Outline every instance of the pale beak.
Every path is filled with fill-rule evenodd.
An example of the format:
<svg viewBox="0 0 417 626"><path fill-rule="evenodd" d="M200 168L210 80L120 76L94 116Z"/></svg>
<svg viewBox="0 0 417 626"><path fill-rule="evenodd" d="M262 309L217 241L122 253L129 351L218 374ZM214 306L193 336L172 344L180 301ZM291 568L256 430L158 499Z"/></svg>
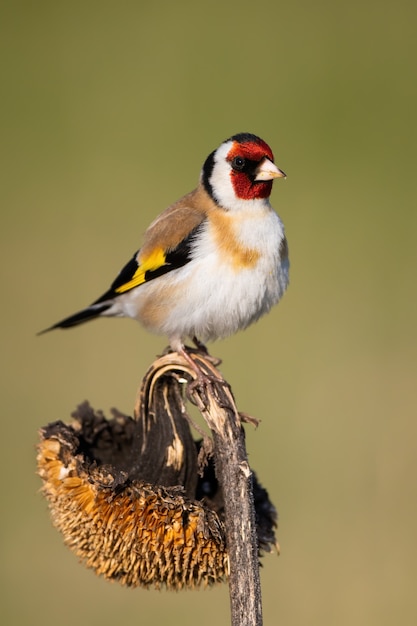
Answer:
<svg viewBox="0 0 417 626"><path fill-rule="evenodd" d="M266 157L265 157L260 164L256 170L256 174L255 181L266 181L281 177L287 178L284 172L277 168L275 164Z"/></svg>

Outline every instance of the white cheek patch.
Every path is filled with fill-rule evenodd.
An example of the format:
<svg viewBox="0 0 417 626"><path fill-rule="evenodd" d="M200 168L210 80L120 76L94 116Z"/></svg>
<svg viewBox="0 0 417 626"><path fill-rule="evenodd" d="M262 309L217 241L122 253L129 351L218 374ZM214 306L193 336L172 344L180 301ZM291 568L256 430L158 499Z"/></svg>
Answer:
<svg viewBox="0 0 417 626"><path fill-rule="evenodd" d="M229 210L239 207L237 205L241 203L236 197L231 178L231 173L232 169L230 164L227 160L227 157L234 143L230 141L220 146L215 155L214 166L209 180L216 201L220 206Z"/></svg>

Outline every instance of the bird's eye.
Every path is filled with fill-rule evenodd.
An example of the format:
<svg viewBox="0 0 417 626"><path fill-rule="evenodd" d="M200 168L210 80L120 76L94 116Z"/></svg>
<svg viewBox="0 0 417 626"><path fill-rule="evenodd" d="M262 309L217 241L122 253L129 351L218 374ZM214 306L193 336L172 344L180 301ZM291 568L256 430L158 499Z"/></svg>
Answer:
<svg viewBox="0 0 417 626"><path fill-rule="evenodd" d="M246 160L242 157L236 156L238 157L233 158L232 163L231 161L232 168L236 171L242 171L244 168L246 164Z"/></svg>

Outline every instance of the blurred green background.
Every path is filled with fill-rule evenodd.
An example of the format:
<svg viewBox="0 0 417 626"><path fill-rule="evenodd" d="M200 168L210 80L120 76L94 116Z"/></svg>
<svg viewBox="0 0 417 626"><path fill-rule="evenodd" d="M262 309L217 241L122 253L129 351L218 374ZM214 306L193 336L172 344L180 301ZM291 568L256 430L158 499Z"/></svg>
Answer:
<svg viewBox="0 0 417 626"><path fill-rule="evenodd" d="M138 382L165 340L149 335L130 320L102 320L74 330L36 337L34 333L98 298L138 246L144 229L156 214L195 185L205 156L227 137L242 130L258 134L268 142L289 179L275 182L272 201L285 223L290 244L291 286L282 303L254 327L210 348L224 360L223 372L234 388L240 409L263 419L259 430L246 429L251 463L279 509L281 556L264 557L262 573L265 624L414 625L417 619L417 583L416 262L416 115L417 107L415 2L326 2L207 2L155 2L3 2L1 12L1 143L2 401L3 405L1 551L1 624L23 626L139 624L229 624L228 587L177 593L123 589L99 579L79 564L51 525L35 471L36 431L51 420L68 419L73 408L87 397L95 408L131 411Z"/></svg>

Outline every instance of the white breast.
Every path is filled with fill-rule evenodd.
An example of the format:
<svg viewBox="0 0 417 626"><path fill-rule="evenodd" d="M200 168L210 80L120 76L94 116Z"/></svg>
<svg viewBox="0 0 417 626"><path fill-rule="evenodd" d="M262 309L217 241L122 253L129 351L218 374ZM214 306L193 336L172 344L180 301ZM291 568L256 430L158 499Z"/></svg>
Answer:
<svg viewBox="0 0 417 626"><path fill-rule="evenodd" d="M269 310L282 297L288 282L288 259L280 259L280 247L284 238L283 223L265 200L260 213L259 203L233 222L235 240L245 249L251 249L256 252L256 261L246 266L237 264L224 246L219 248L219 241L214 228L207 221L195 244L192 260L183 267L168 273L140 286L118 299L122 314L139 319L149 330L172 337L196 337L203 341L225 337L245 328Z"/></svg>
<svg viewBox="0 0 417 626"><path fill-rule="evenodd" d="M282 261L279 252L284 236L283 224L272 209L268 208L261 220L257 210L236 223L236 237L242 245L257 252L259 256L255 263L246 267L237 266L224 254L220 254L213 246L213 236L208 227L196 259L199 263L204 279L199 281L196 271L195 278L196 298L205 299L205 306L203 312L195 311L195 325L200 327L197 335L205 341L227 336L246 327L268 311L282 297L288 282L288 260Z"/></svg>

